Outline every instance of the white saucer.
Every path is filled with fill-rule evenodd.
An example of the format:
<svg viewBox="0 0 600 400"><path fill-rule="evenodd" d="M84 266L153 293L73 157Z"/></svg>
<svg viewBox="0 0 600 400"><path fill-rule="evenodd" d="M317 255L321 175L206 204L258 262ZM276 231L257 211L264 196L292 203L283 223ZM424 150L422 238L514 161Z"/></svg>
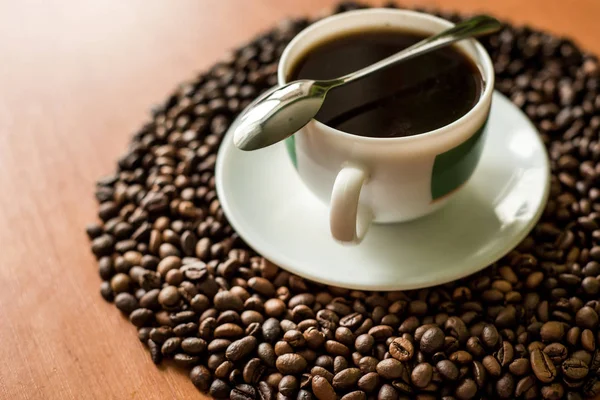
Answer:
<svg viewBox="0 0 600 400"><path fill-rule="evenodd" d="M362 243L353 247L343 246L330 237L327 207L305 188L288 157L283 143L253 152L242 152L233 145L230 132L225 138L219 152L216 167L216 184L220 202L229 221L246 243L266 258L289 271L309 279L331 285L364 290L407 290L440 284L469 275L493 263L517 245L531 230L541 215L547 199L549 188L549 164L546 150L534 127L524 114L503 95L495 92L489 123L489 132L480 163L469 182L443 209L415 221L390 225L373 225Z"/></svg>

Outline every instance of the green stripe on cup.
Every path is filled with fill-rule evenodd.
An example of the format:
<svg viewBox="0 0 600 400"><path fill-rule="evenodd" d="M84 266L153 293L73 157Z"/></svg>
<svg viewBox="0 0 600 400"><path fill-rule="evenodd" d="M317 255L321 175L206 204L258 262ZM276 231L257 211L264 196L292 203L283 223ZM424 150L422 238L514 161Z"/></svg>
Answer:
<svg viewBox="0 0 600 400"><path fill-rule="evenodd" d="M290 158L295 168L297 169L297 160L296 153L295 138L293 134L292 136L288 137L285 141L286 148Z"/></svg>
<svg viewBox="0 0 600 400"><path fill-rule="evenodd" d="M470 178L476 167L482 151L484 142L483 137L486 130L487 122L487 118L480 129L464 142L456 147L444 153L437 155L435 159L432 173L431 186L431 192L432 200L434 201L450 193L461 186Z"/></svg>

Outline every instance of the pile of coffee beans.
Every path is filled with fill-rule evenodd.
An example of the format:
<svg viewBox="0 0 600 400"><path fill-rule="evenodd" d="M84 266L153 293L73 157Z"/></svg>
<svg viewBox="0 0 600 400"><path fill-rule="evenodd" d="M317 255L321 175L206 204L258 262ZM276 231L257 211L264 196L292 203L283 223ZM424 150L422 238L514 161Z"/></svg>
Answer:
<svg viewBox="0 0 600 400"><path fill-rule="evenodd" d="M310 22L302 19L287 21L238 50L205 73L182 85L163 103L153 108L151 120L135 134L130 147L118 161L118 171L96 183L100 222L87 226L93 252L98 259L102 296L129 318L156 364L166 357L187 370L194 385L215 398L248 399L355 400L515 398L572 399L600 397L600 186L600 67L597 59L581 51L570 41L524 27L506 26L500 33L482 40L495 62L498 89L524 110L538 128L550 154L552 171L551 195L541 221L516 249L478 274L441 286L406 292L364 292L320 285L286 272L249 249L227 223L215 191L214 169L217 149L233 117L262 91L275 84L277 60L288 41ZM343 3L337 13L360 6L353 3ZM458 22L461 16L441 13L442 17Z"/></svg>

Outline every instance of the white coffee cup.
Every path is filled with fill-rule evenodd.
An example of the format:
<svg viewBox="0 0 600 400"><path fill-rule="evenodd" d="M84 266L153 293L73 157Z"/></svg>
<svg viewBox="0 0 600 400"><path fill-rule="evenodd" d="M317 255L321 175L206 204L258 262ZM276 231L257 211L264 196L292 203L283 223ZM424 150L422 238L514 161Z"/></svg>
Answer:
<svg viewBox="0 0 600 400"><path fill-rule="evenodd" d="M485 139L486 124L490 109L494 84L493 66L489 56L481 44L471 39L459 42L457 46L472 59L483 77L484 87L478 103L462 117L448 125L426 133L404 137L385 138L357 136L330 127L314 119L285 142L291 159L304 184L320 199L330 206L330 227L333 238L343 243L359 243L372 223L388 223L408 221L428 214L442 207L469 179L478 162ZM306 28L289 43L282 55L278 69L278 84L284 84L295 62L318 43L346 32L388 27L433 34L451 27L452 23L428 14L405 10L385 9L370 9L347 12L323 19Z"/></svg>

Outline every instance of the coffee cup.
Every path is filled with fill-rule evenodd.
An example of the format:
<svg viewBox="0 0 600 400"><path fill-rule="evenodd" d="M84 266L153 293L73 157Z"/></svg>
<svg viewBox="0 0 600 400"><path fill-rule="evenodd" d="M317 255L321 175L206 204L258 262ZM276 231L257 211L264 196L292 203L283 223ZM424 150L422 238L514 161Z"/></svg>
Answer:
<svg viewBox="0 0 600 400"><path fill-rule="evenodd" d="M355 135L339 130L313 119L295 134L286 140L286 146L291 160L302 181L313 194L329 206L330 229L333 238L342 243L360 243L372 223L395 223L413 220L438 210L464 186L477 166L486 136L486 125L491 105L494 83L493 65L484 47L472 38L456 44L473 62L481 74L483 85L479 99L467 113L450 123L432 131L404 137L368 137ZM317 44L346 33L383 27L434 34L449 28L453 23L428 14L405 10L385 9L354 10L323 19L302 30L288 45L282 55L278 69L278 84L287 83L291 68L303 55Z"/></svg>

